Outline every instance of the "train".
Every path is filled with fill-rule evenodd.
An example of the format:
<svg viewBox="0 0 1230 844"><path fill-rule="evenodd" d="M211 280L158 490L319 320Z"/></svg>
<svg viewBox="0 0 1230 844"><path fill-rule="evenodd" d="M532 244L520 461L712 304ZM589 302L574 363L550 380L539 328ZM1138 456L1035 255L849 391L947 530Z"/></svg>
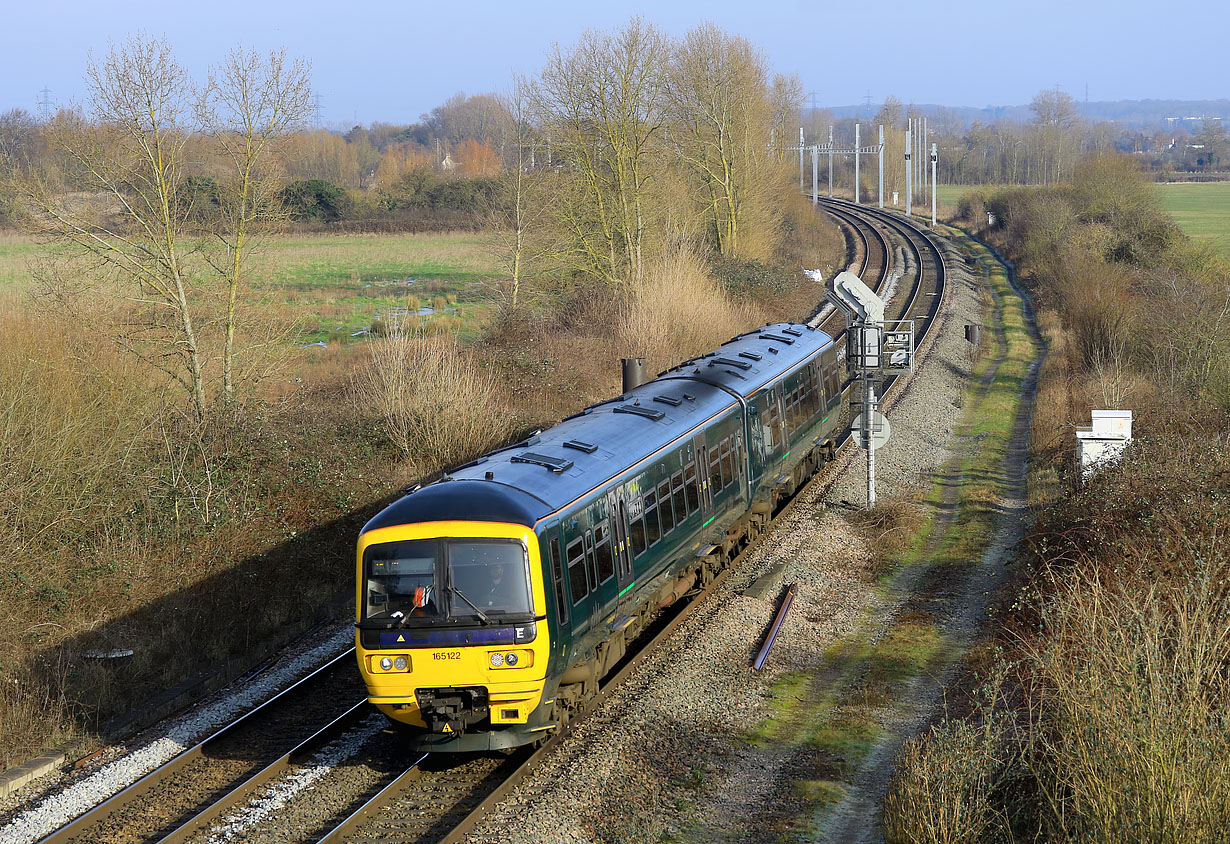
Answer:
<svg viewBox="0 0 1230 844"><path fill-rule="evenodd" d="M359 533L356 558L356 654L370 702L401 727L414 750L456 752L500 750L545 740L582 710L633 643L663 608L708 585L765 526L776 507L832 457L843 392L834 338L806 324L778 323L739 335L714 351L676 366L619 396L592 406L514 445L493 451L396 500L371 519Z"/></svg>

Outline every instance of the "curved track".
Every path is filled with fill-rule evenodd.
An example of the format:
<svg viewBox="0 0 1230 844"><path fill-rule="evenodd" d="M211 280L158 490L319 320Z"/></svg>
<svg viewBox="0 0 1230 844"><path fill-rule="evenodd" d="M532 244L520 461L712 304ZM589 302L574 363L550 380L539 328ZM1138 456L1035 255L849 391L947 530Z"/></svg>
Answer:
<svg viewBox="0 0 1230 844"><path fill-rule="evenodd" d="M910 292L893 312L922 321L918 336L927 337L940 308L946 277L942 248L934 237L895 215L845 203L826 201L824 208L844 225L860 277L875 276L874 288L881 292L890 280L893 264L889 236L899 240L911 257L899 282L910 282ZM437 821L431 825L432 838L417 837L409 832L420 829L415 819L421 812L421 788L433 782L421 772L429 757L425 756L320 841L325 842L388 840L423 841L458 842L471 831L488 811L538 766L568 734L563 732L556 735L509 772L505 779L485 775L476 787L487 794L450 829L443 829ZM600 693L585 709L587 715L618 686L647 655L696 609L737 567L747 553L759 543L753 539L736 555L712 584L691 598L675 615L649 634L653 637L642 645L615 674L604 681ZM841 331L828 331L837 338L844 334L841 314L824 316L820 325L830 329L842 324ZM799 497L795 494L786 501L775 517L789 511ZM886 396L898 383L905 384L899 375L885 389ZM840 449L850 448L848 429L843 435ZM929 345L924 338L918 353L924 354ZM474 799L474 792L466 791L465 803Z"/></svg>
<svg viewBox="0 0 1230 844"><path fill-rule="evenodd" d="M49 836L39 844L96 841L118 844L141 841L182 842L194 837L330 741L351 730L371 711L353 666L353 648L288 689ZM563 730L535 750L447 759L423 756L370 792L361 805L319 841L457 841L473 828L488 810L538 766L568 734ZM850 267L882 294L891 287L890 319L917 319L920 359L933 341L930 329L941 307L945 286L943 250L936 238L897 214L835 200L821 200L821 208L843 226L851 259ZM692 597L674 615L663 619L645 635L646 640L603 685L584 713L592 712L640 662L720 585L758 541L752 534L712 584ZM844 334L843 316L822 307L811 321L839 340ZM887 378L883 398L900 391L904 378ZM839 440L841 452L851 447L848 428ZM900 241L903 260L897 261L890 240ZM796 497L791 496L776 513L789 511ZM901 296L900 285L909 285L908 295Z"/></svg>

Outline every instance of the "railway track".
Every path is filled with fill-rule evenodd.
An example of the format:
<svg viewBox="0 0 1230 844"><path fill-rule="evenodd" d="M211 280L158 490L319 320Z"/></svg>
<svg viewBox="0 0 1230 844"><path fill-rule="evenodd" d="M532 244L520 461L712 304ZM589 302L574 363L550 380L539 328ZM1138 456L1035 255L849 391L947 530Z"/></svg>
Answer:
<svg viewBox="0 0 1230 844"><path fill-rule="evenodd" d="M245 799L294 763L354 725L367 708L365 691L353 667L353 648L156 769L41 840L38 844L124 844L153 841L182 842L204 825Z"/></svg>
<svg viewBox="0 0 1230 844"><path fill-rule="evenodd" d="M431 837L427 837L417 817L435 818L422 808L424 792L429 795L435 781L423 775L423 766L431 757L420 759L396 780L320 841L331 843L346 841L458 842L474 829L482 817L533 771L567 735L558 733L501 778L487 774L464 799L474 805L451 829L443 829L436 820L430 820ZM849 225L861 275L874 274L878 291L888 282L892 267L891 248L884 231L897 232L913 255L915 271L910 293L897 312L924 321L927 333L940 307L940 295L946 283L942 248L934 239L891 214L864 216L866 209L833 203L831 214ZM755 539L732 560L715 581L685 604L679 611L650 631L650 638L602 685L599 695L590 702L582 716L592 712L641 662L703 603L759 544ZM775 515L779 517L791 511L800 497L796 493ZM848 429L842 436L840 450L851 449ZM441 802L458 805L451 796ZM486 794L476 801L479 792ZM828 317L823 324L832 325Z"/></svg>
<svg viewBox="0 0 1230 844"><path fill-rule="evenodd" d="M352 649L67 825L41 840L38 844L160 842L167 844L199 839L226 816L339 737L356 730L371 711L354 666ZM427 755L381 778L357 799L341 820L305 834L303 840L327 842L455 842L468 834L494 805L528 776L568 735L564 730L537 748L467 757ZM943 249L935 238L894 214L834 200L822 200L822 208L845 227L858 274L882 292L889 284L910 284L908 296L893 296L892 318L919 319L920 355L933 343L930 329L941 307L945 284ZM642 661L718 588L760 540L753 539L710 585L672 615L661 619L588 704L581 718L599 706ZM816 314L816 322L835 338L844 335L841 314ZM902 241L905 268L895 263L890 238ZM902 378L886 381L884 398L901 391ZM839 453L851 449L848 428L839 440ZM786 499L776 516L791 511L799 495ZM387 747L371 751L373 756L396 756Z"/></svg>

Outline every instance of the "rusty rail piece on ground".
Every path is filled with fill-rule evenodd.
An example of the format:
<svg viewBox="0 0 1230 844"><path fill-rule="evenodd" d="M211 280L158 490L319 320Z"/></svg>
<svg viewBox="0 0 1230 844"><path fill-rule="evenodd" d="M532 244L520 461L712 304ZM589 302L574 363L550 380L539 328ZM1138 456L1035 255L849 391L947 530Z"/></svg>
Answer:
<svg viewBox="0 0 1230 844"><path fill-rule="evenodd" d="M784 593L773 621L753 664L755 670L761 670L767 659L770 651L775 642L780 629L797 593L797 584L791 584Z"/></svg>

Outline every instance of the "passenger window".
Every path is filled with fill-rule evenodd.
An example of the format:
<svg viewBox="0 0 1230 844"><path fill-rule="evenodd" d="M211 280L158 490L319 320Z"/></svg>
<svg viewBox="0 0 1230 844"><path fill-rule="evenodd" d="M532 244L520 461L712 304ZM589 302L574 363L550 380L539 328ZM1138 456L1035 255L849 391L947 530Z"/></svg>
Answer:
<svg viewBox="0 0 1230 844"><path fill-rule="evenodd" d="M560 624L568 624L567 600L565 592L564 579L561 561L559 542L558 537L551 537L549 551L555 589L557 608Z"/></svg>
<svg viewBox="0 0 1230 844"><path fill-rule="evenodd" d="M641 555L647 549L644 519L638 518L631 523L629 538L629 543L634 557Z"/></svg>
<svg viewBox="0 0 1230 844"><path fill-rule="evenodd" d="M597 573L597 564L595 550L595 540L592 532L587 531L586 536L587 556L589 563L589 579L591 584L591 588L596 588L600 580Z"/></svg>
<svg viewBox="0 0 1230 844"><path fill-rule="evenodd" d="M645 499L645 511L644 516L646 532L646 541L648 546L651 547L661 538L661 526L659 520L658 509L655 502L655 493L649 493Z"/></svg>
<svg viewBox="0 0 1230 844"><path fill-rule="evenodd" d="M663 536L674 528L675 522L675 518L672 509L672 501L670 489L670 480L665 480L658 486L657 496Z"/></svg>
<svg viewBox="0 0 1230 844"><path fill-rule="evenodd" d="M732 468L730 448L728 442L724 441L722 446L722 450L720 462L720 470L722 485L723 489L730 484L734 478Z"/></svg>
<svg viewBox="0 0 1230 844"><path fill-rule="evenodd" d="M577 539L567 545L568 568L572 601L574 605L584 599L588 592L588 585L585 567L585 557L582 539Z"/></svg>
<svg viewBox="0 0 1230 844"><path fill-rule="evenodd" d="M604 583L614 575L614 569L610 538L606 529L606 521L594 529L594 551L597 564L597 579L599 583Z"/></svg>
<svg viewBox="0 0 1230 844"><path fill-rule="evenodd" d="M675 513L676 526L687 518L689 511L687 505L684 488L683 476L682 472L676 472L672 478L672 494Z"/></svg>
<svg viewBox="0 0 1230 844"><path fill-rule="evenodd" d="M722 481L720 471L720 453L716 450L711 456L709 471L709 480L711 495L716 495L722 488Z"/></svg>
<svg viewBox="0 0 1230 844"><path fill-rule="evenodd" d="M694 513L700 509L699 487L697 482L696 469L695 464L687 466L686 476L687 512Z"/></svg>

